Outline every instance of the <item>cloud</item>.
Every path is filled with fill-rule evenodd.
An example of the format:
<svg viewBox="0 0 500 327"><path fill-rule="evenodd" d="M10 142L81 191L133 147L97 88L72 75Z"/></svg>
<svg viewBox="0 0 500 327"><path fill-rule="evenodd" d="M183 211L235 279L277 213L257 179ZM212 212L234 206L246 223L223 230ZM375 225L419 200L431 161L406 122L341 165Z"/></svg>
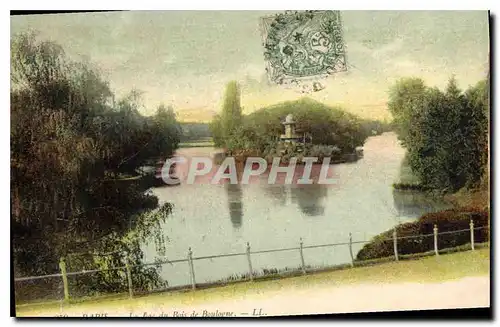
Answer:
<svg viewBox="0 0 500 327"><path fill-rule="evenodd" d="M404 40L400 38L399 38L395 40L371 51L371 54L374 59L387 61L392 56L399 53L403 51L404 45Z"/></svg>
<svg viewBox="0 0 500 327"><path fill-rule="evenodd" d="M266 13L245 11L233 12L124 12L85 14L38 15L11 18L11 34L31 28L39 31L43 39L50 39L62 45L69 56L87 57L105 72L118 96L129 91L134 87L144 91L144 101L147 108L154 108L161 102L172 103L176 109L200 108L219 110L225 84L232 79L240 81L242 88L242 102L248 112L279 101L297 99L301 94L269 83L265 74L265 66L258 21ZM390 85L399 77L413 75L422 77L428 85L444 85L451 74L455 74L460 85L474 84L478 79L484 77L488 51L488 22L486 12L428 12L384 11L380 12L346 11L343 15L347 56L349 69L348 73L336 74L324 82L327 88L312 95L329 104L341 104L362 110L369 115L372 105L382 108Z"/></svg>

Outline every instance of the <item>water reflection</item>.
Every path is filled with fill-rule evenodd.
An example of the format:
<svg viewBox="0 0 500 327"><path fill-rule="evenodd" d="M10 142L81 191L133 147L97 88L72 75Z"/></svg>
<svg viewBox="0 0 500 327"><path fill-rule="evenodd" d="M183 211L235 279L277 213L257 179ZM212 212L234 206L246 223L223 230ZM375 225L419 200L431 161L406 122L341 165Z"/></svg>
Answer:
<svg viewBox="0 0 500 327"><path fill-rule="evenodd" d="M416 218L422 215L423 213L437 211L447 209L452 207L451 204L446 203L441 199L432 198L424 193L420 192L404 190L405 191L394 189L392 193L394 201L394 206L397 211L398 215L407 217Z"/></svg>
<svg viewBox="0 0 500 327"><path fill-rule="evenodd" d="M322 203L324 198L328 195L328 187L324 185L314 184L311 185L302 185L291 188L292 194L293 202L297 203L302 213L308 216L318 216L323 215L325 211L325 207Z"/></svg>
<svg viewBox="0 0 500 327"><path fill-rule="evenodd" d="M242 190L240 184L231 184L227 183L225 187L227 193L228 201L228 205L230 218L233 228L238 229L242 226L243 213L242 196Z"/></svg>
<svg viewBox="0 0 500 327"><path fill-rule="evenodd" d="M224 185L227 194L228 204L228 209L231 222L234 229L238 229L242 227L243 213L243 203L242 198L243 194L241 185L239 183L231 184L229 179L225 179L221 181ZM244 164L240 163L236 163L236 173L237 181L241 180L244 169Z"/></svg>
<svg viewBox="0 0 500 327"><path fill-rule="evenodd" d="M286 205L287 201L287 197L285 191L285 185L269 185L268 187L264 187L263 189L265 194L270 198L275 201L278 205L282 206Z"/></svg>
<svg viewBox="0 0 500 327"><path fill-rule="evenodd" d="M275 185L264 188L264 192L280 206L284 206L292 204L297 204L302 213L308 216L319 216L324 214L325 208L323 201L328 194L328 185L312 184L310 185Z"/></svg>

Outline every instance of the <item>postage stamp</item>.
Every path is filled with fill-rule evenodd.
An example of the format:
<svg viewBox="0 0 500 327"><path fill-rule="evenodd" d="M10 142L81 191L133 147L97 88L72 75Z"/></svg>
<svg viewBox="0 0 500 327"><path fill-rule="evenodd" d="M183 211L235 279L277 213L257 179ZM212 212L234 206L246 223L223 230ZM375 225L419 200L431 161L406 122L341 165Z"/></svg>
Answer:
<svg viewBox="0 0 500 327"><path fill-rule="evenodd" d="M340 11L315 11L291 12L290 11L273 16L261 18L260 24L266 64L266 70L270 81L277 84L294 84L298 85L307 80L323 78L333 74L347 70L346 56L341 16Z"/></svg>

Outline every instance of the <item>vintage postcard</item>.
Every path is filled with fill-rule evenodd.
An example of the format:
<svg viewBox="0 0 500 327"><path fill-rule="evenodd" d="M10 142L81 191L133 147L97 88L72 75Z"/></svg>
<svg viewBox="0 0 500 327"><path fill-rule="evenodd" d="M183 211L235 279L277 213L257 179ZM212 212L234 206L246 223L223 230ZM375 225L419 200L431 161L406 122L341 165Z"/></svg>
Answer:
<svg viewBox="0 0 500 327"><path fill-rule="evenodd" d="M409 313L415 310L486 308L477 315L488 315L490 304L490 19L488 11L280 11L131 11L11 15L11 54L10 121L12 277L16 317L240 318L390 312Z"/></svg>

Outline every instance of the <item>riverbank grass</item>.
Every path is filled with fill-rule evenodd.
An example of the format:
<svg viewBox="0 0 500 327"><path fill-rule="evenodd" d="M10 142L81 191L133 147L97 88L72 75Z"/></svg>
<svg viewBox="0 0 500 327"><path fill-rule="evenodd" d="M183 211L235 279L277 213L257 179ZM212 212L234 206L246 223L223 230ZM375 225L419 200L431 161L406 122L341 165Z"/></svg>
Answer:
<svg viewBox="0 0 500 327"><path fill-rule="evenodd" d="M473 251L467 251L428 257L415 260L392 262L378 265L318 273L302 276L262 281L237 283L221 287L205 289L194 291L180 291L148 295L131 299L127 298L108 300L90 300L85 302L61 306L59 303L17 306L17 317L28 316L43 316L63 314L65 310L79 310L93 312L127 308L134 311L140 311L140 308L153 306L168 308L184 305L193 305L216 299L223 300L229 298L240 299L250 295L264 299L272 293L285 288L298 290L308 288L321 287L325 285L368 284L381 283L422 282L438 282L472 276L488 276L490 271L490 248L484 248Z"/></svg>

